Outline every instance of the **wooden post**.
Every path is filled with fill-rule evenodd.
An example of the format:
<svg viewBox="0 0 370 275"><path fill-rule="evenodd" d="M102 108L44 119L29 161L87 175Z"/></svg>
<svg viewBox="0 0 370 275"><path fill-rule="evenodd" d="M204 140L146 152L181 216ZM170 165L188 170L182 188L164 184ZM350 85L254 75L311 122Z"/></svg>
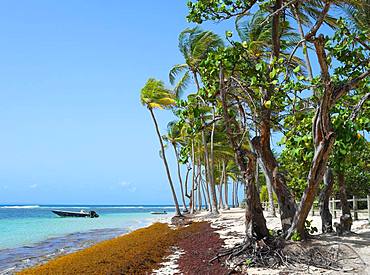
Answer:
<svg viewBox="0 0 370 275"><path fill-rule="evenodd" d="M354 220L358 220L358 205L356 196L353 196L353 210L354 214L353 217L354 215Z"/></svg>
<svg viewBox="0 0 370 275"><path fill-rule="evenodd" d="M332 206L332 214L333 218L336 218L336 214L335 207L336 207L335 202L335 198L332 198L331 202Z"/></svg>
<svg viewBox="0 0 370 275"><path fill-rule="evenodd" d="M368 221L370 224L370 195L367 195L367 203L368 217Z"/></svg>

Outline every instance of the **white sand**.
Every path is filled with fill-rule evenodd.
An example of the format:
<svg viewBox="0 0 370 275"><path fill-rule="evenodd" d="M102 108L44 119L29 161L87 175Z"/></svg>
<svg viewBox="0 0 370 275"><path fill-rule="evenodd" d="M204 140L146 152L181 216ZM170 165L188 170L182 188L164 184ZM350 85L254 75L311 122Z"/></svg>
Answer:
<svg viewBox="0 0 370 275"><path fill-rule="evenodd" d="M165 260L161 263L161 267L151 273L154 275L165 275L180 274L179 266L177 262L178 260L184 252L184 251L177 247L173 247L171 248L172 252L173 253L163 259Z"/></svg>
<svg viewBox="0 0 370 275"><path fill-rule="evenodd" d="M353 259L345 265L346 270L341 272L310 267L302 267L305 269L300 271L294 270L288 270L283 268L275 269L250 268L247 270L248 274L365 274L370 274L370 226L368 222L365 218L360 216L360 220L354 221L352 229L355 234L341 237L320 235L315 243L326 244L337 244L344 248L349 247L347 250L353 249L353 255L361 258L355 260L359 263L356 265ZM221 210L220 215L216 216L210 215L208 211L203 211L194 215L194 221L209 221L212 227L218 229L217 232L225 242L225 247L228 248L243 241L245 229L244 224L244 209L238 208L227 210ZM165 258L161 268L153 272L153 274L179 274L177 262L183 252L177 248L173 248L174 252L169 257ZM268 228L274 230L281 229L280 217L271 217L268 212L264 212L266 219ZM320 234L321 232L321 221L320 216L309 216L307 220L312 220L312 225L318 228ZM358 272L354 271L359 267L363 268L363 263L367 264L364 270ZM333 222L339 222L338 218L333 220Z"/></svg>
<svg viewBox="0 0 370 275"><path fill-rule="evenodd" d="M357 234L339 237L333 236L320 235L320 240L325 243L331 244L338 243L344 246L350 246L361 259L361 262L367 263L366 269L360 273L351 273L351 269L355 267L346 266L347 272L339 272L330 270L326 270L312 267L301 272L293 271L290 272L283 268L279 269L270 269L252 268L248 269L248 274L370 274L370 226L365 216L360 216L361 220L355 221L353 222L352 231ZM208 212L203 212L195 215L195 220L205 220L211 222L213 228L220 228L216 231L225 242L225 247L231 247L235 244L243 241L245 229L244 224L244 209L239 208L235 208L230 210L221 210L221 214L217 217L210 216ZM268 228L275 230L281 229L280 217L271 217L268 212L264 212ZM317 234L321 234L321 220L320 216L309 216L307 220L312 220L312 226L316 226L319 231ZM339 218L333 220L333 222L339 222Z"/></svg>

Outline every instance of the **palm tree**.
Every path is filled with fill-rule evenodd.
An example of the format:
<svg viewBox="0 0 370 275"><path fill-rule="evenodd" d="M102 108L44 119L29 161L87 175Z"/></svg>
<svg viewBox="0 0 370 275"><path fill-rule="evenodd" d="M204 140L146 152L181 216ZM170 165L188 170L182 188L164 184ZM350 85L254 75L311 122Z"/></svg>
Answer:
<svg viewBox="0 0 370 275"><path fill-rule="evenodd" d="M183 183L181 173L180 162L180 158L178 150L178 147L179 143L183 141L183 139L181 135L182 134L181 127L176 121L171 121L167 126L167 135L163 137L163 138L171 144L174 150L175 155L177 163L177 171L181 192L183 205L183 209L186 213L188 211L185 200L185 197Z"/></svg>
<svg viewBox="0 0 370 275"><path fill-rule="evenodd" d="M221 38L211 31L203 31L198 27L193 28L188 28L179 34L179 49L185 59L185 63L176 65L169 71L169 78L172 85L175 85L175 93L178 94L182 93L190 83L192 78L193 78L195 84L198 92L200 89L200 83L198 79L198 75L199 71L198 67L200 63L206 56L209 52L219 47L223 46L223 42ZM213 169L213 151L211 146L210 156L208 155L205 137L205 133L202 133L202 140L205 150L205 156L207 176L211 186L210 185L213 207L211 205L212 212L218 213L215 190L213 180L213 171L208 171L210 169ZM195 168L193 164L193 183L195 179ZM193 202L194 200L194 184L193 185L192 190ZM176 85L176 78L181 75L182 75ZM194 154L193 152L192 157L192 161L195 162ZM194 143L192 144L192 151L194 152ZM194 211L193 206L190 211Z"/></svg>
<svg viewBox="0 0 370 275"><path fill-rule="evenodd" d="M143 105L147 107L151 115L161 147L161 155L165 167L168 180L172 192L173 200L175 205L176 211L176 216L182 216L180 210L176 194L172 180L168 164L165 153L165 149L156 118L153 109L157 108L161 109L170 108L175 106L175 94L171 91L165 88L163 82L153 79L149 79L145 85L142 89L140 98Z"/></svg>
<svg viewBox="0 0 370 275"><path fill-rule="evenodd" d="M177 64L170 70L169 75L170 83L175 86L175 92L179 93L183 92L190 83L192 76L198 90L200 89L200 84L197 76L199 63L204 59L209 52L219 47L223 47L223 42L221 38L214 33L210 31L203 31L198 27L193 28L188 28L181 32L179 36L179 49L183 56L185 60L185 64ZM176 84L176 78L181 75L182 74L180 79Z"/></svg>

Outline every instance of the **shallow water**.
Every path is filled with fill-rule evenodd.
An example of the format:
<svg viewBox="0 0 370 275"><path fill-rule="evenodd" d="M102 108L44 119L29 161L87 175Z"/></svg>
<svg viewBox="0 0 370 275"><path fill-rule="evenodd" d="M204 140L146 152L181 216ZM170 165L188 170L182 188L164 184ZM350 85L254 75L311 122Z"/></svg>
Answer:
<svg viewBox="0 0 370 275"><path fill-rule="evenodd" d="M10 274L17 270L34 265L34 264L46 261L58 255L72 252L92 245L97 242L115 237L151 223L158 220L164 220L169 218L173 207L169 206L97 206L90 205L82 206L54 206L50 205L44 206L3 206L0 206L0 274ZM94 210L101 216L95 219L87 218L64 218L58 217L50 211L55 209L78 211L81 209L90 210ZM157 216L149 214L152 211L162 211L167 210L170 214Z"/></svg>

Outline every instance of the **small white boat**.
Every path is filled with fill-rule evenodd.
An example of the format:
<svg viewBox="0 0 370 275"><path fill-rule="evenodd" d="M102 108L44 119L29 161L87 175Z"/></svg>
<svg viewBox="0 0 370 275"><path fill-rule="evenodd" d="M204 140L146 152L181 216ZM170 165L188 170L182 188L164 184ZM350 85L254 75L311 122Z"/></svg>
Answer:
<svg viewBox="0 0 370 275"><path fill-rule="evenodd" d="M156 215L160 215L167 214L167 212L165 211L154 211L149 213Z"/></svg>

